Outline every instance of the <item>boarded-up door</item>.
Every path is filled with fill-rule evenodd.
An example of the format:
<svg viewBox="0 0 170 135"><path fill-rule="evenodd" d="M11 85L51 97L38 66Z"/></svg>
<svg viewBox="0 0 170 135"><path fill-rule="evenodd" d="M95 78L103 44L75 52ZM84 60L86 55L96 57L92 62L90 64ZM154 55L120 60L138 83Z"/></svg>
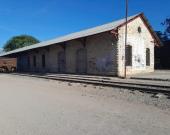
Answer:
<svg viewBox="0 0 170 135"><path fill-rule="evenodd" d="M63 73L65 73L65 68L66 70L65 66L66 68L66 59L65 52L63 51L61 52L59 52L58 55L58 72Z"/></svg>
<svg viewBox="0 0 170 135"><path fill-rule="evenodd" d="M76 60L76 65L77 73L83 74L87 72L87 53L86 49L80 49L77 51Z"/></svg>

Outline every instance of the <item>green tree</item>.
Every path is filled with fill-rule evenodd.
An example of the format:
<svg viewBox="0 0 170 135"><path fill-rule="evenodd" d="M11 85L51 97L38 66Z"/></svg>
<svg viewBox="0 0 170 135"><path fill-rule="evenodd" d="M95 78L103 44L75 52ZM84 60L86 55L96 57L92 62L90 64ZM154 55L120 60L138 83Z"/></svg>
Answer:
<svg viewBox="0 0 170 135"><path fill-rule="evenodd" d="M15 36L8 40L6 44L5 44L3 48L5 52L11 51L16 49L31 45L38 43L39 43L39 40L31 36L27 35L21 35L19 36Z"/></svg>

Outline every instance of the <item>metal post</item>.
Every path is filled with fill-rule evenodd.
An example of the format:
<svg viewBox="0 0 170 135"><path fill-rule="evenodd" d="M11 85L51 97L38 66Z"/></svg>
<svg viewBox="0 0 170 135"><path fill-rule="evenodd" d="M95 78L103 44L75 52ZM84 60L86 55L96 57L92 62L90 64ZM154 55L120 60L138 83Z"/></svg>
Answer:
<svg viewBox="0 0 170 135"><path fill-rule="evenodd" d="M128 0L126 0L126 17L125 15L126 20L125 31L125 50L124 63L125 65L124 78L128 77L127 76L127 74L126 71L127 73L126 69L127 71L126 60L126 49L127 41L127 37L128 29L127 31L128 25Z"/></svg>

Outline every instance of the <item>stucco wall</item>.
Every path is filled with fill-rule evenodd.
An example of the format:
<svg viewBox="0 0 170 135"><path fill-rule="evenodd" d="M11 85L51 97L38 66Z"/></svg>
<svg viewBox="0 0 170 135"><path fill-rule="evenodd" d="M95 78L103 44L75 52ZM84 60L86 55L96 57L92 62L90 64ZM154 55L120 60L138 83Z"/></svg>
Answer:
<svg viewBox="0 0 170 135"><path fill-rule="evenodd" d="M127 74L130 75L138 73L149 72L153 72L154 70L154 45L153 41L154 41L149 31L145 25L140 17L139 17L128 24L128 39L127 44L132 46L132 66L127 67ZM118 50L118 62L118 75L123 77L124 75L125 54L125 26L121 26L123 27L120 27L118 31L119 31ZM150 66L146 66L146 48L149 48L150 50ZM138 32L138 27L141 27L141 33Z"/></svg>

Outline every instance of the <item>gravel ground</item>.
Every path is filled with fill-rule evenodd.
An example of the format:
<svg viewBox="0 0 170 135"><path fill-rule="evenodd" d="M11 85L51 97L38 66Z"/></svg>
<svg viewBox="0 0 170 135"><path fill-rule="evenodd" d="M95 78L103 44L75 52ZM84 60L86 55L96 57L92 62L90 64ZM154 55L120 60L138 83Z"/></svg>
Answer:
<svg viewBox="0 0 170 135"><path fill-rule="evenodd" d="M170 131L170 100L168 96L162 95L155 95L141 92L115 88L111 88L89 85L47 80L25 77L20 77L9 75L0 74L0 135L56 135L54 134L64 135L114 135L169 135Z"/></svg>
<svg viewBox="0 0 170 135"><path fill-rule="evenodd" d="M163 110L167 110L170 111L170 97L167 95L157 93L159 94L146 93L135 90L124 89L116 88L109 88L97 86L94 86L97 90L98 91L89 89L85 91L92 96L97 96L95 95L102 96L109 98L112 98L120 100L124 100L130 102L140 103L148 105L150 105L154 106Z"/></svg>

